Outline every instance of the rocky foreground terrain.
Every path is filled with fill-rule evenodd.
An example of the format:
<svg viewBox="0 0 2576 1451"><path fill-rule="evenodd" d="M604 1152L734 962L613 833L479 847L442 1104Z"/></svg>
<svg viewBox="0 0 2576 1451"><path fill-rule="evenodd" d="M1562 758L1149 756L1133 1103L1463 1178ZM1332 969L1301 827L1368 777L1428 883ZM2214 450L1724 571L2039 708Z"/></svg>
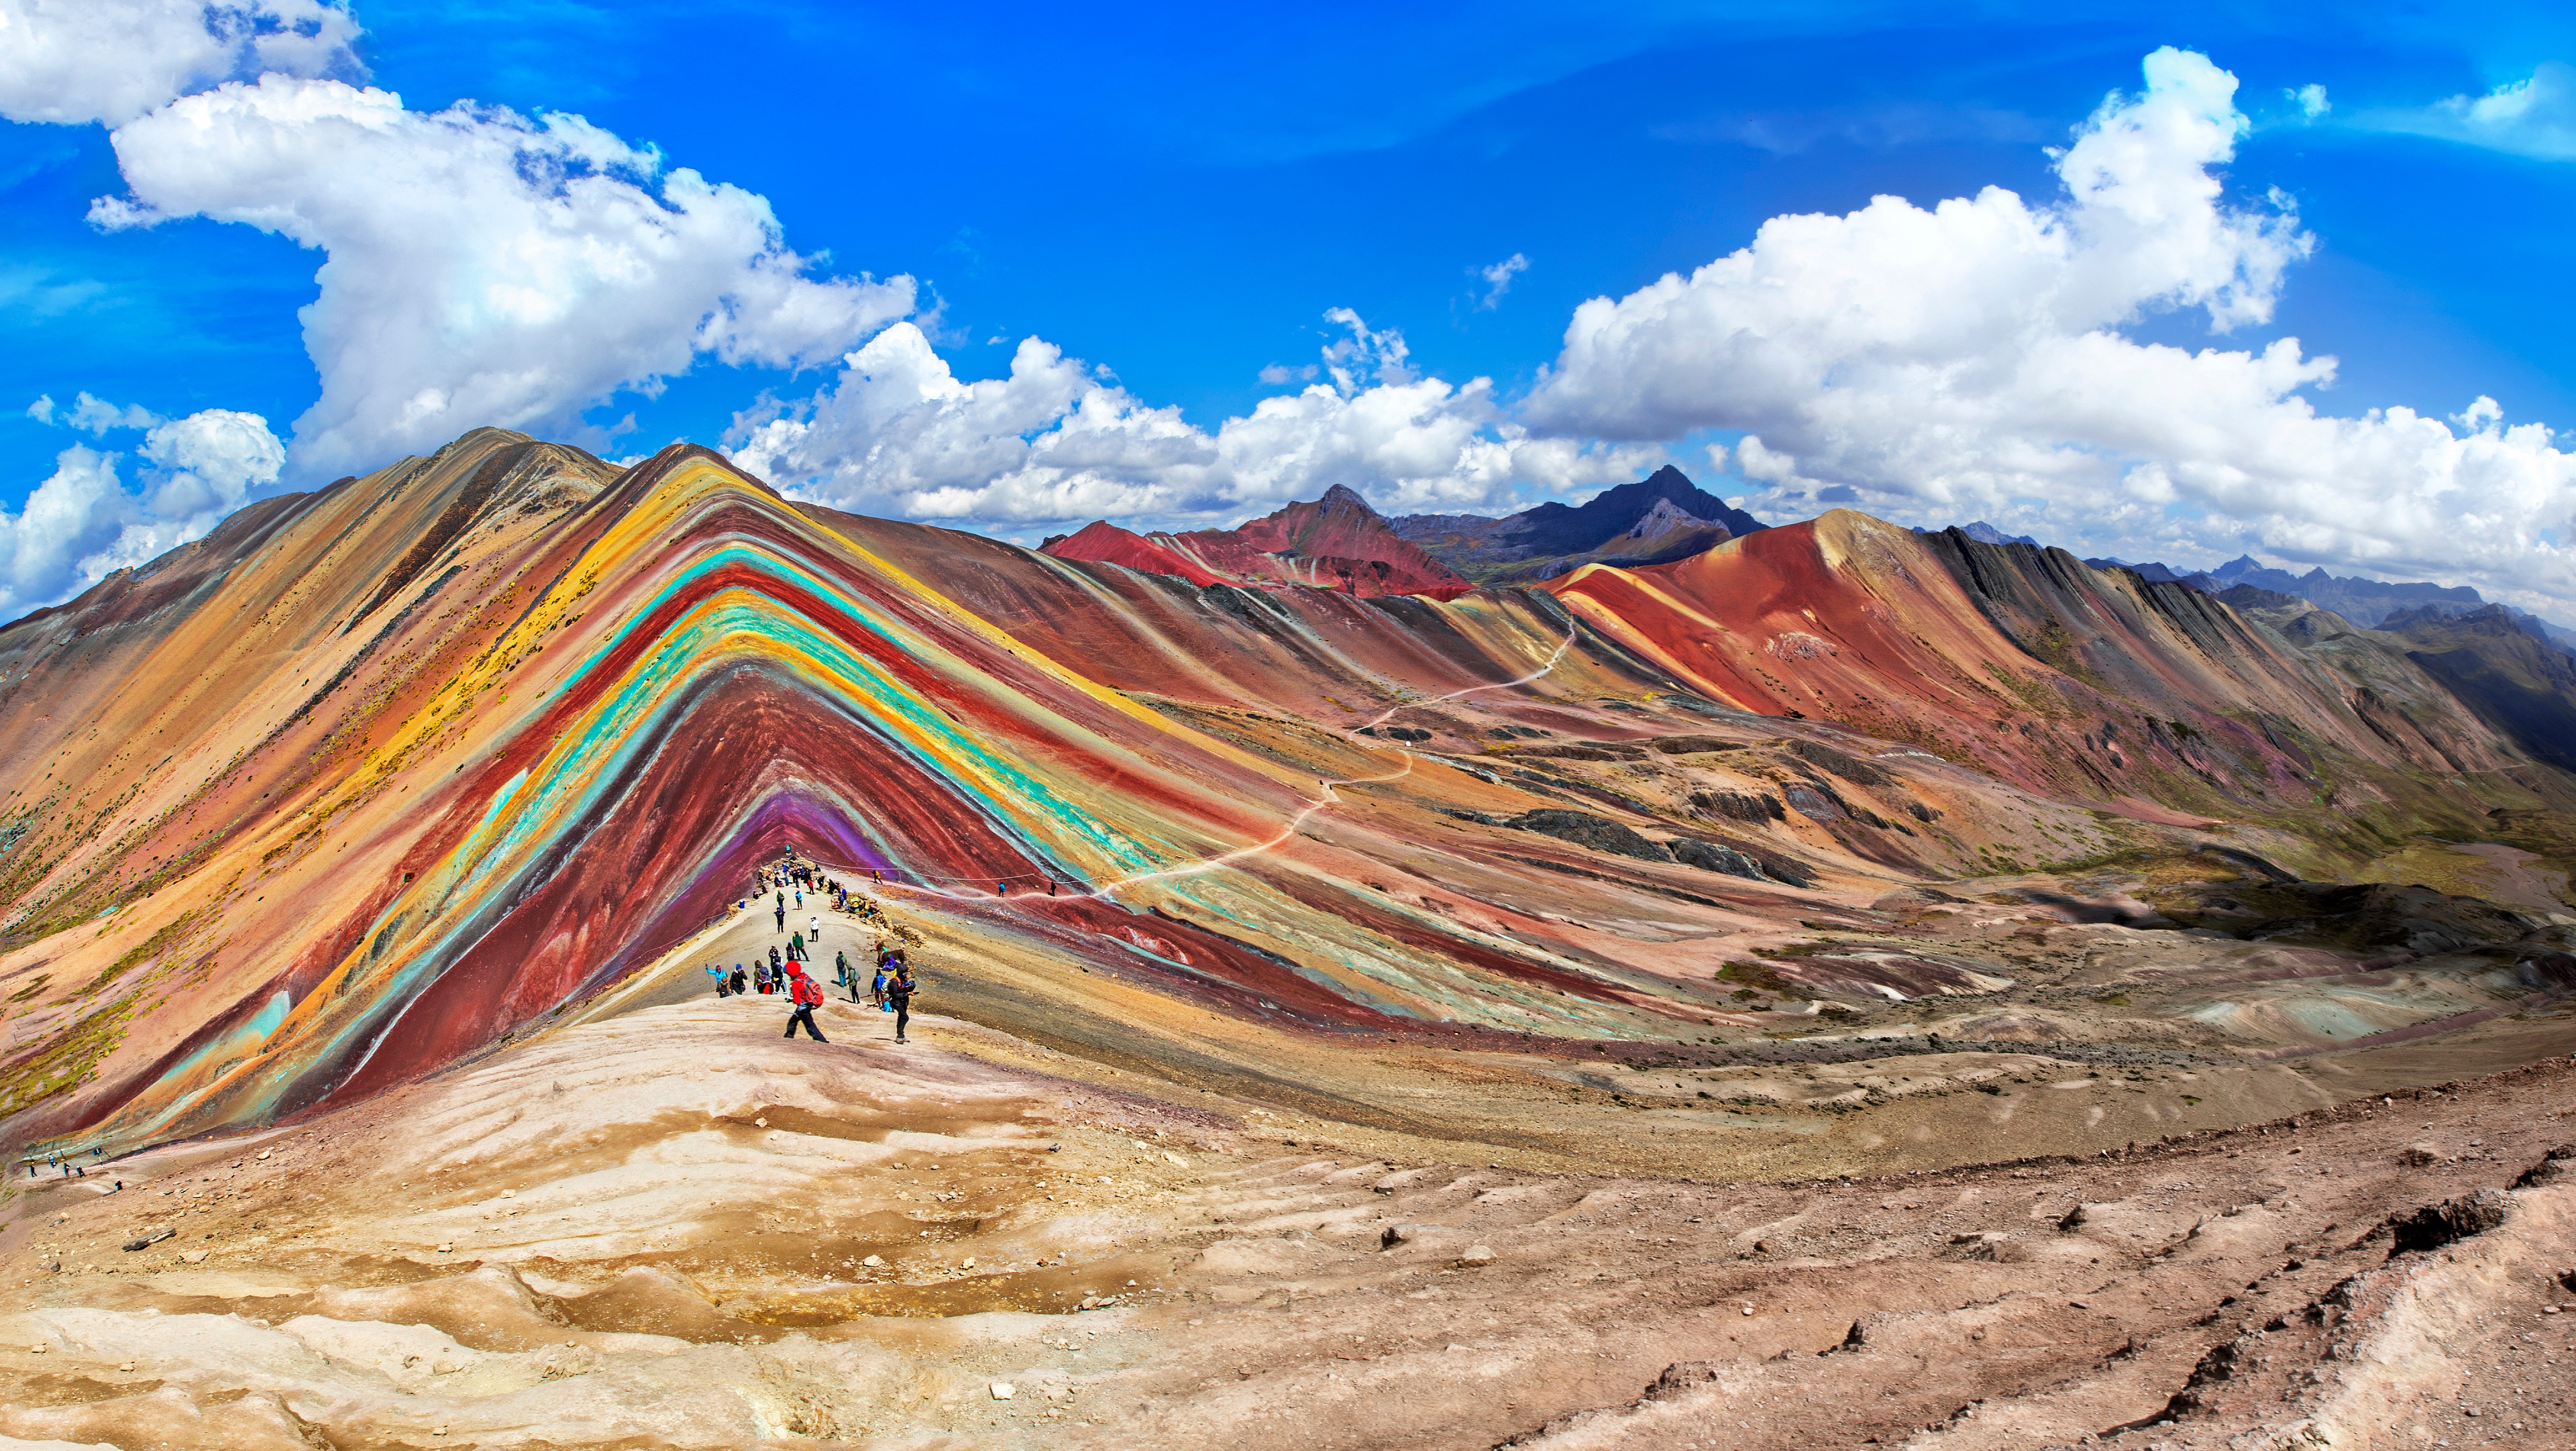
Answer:
<svg viewBox="0 0 2576 1451"><path fill-rule="evenodd" d="M689 962L617 1002L462 1068L293 1128L169 1146L69 1179L20 1180L0 1261L0 1434L36 1444L263 1447L1174 1446L1559 1447L2576 1445L2576 1070L2563 1059L2157 1142L1998 1164L1751 1183L1563 1171L1565 1158L1340 1126L1094 1063L934 1013L898 1048L885 1015L841 1001L823 1011L829 1045L779 1039L776 998L676 1000ZM2107 1104L2175 1094L2041 1058L1994 1057L2004 1087L1925 1100L1928 1148L2035 1109L2068 1124ZM1391 1084L1477 1095L1526 1072L1505 1055L1397 1045L1383 1055ZM2576 1046L2576 1022L2531 1030Z"/></svg>

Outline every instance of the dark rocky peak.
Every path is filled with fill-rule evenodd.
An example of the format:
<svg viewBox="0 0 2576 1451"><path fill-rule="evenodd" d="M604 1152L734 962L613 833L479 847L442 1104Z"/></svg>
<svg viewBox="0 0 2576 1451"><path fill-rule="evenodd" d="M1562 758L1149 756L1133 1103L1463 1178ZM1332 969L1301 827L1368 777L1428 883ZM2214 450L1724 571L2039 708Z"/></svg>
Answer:
<svg viewBox="0 0 2576 1451"><path fill-rule="evenodd" d="M1682 515L1723 526L1732 537L1760 531L1768 526L1696 486L1678 467L1666 465L1645 479L1609 489L1578 507L1548 501L1504 522L1510 539L1533 555L1573 554L1593 550L1633 530L1659 503L1668 503Z"/></svg>
<svg viewBox="0 0 2576 1451"><path fill-rule="evenodd" d="M1316 502L1314 507L1319 510L1354 510L1373 518L1381 517L1363 495L1345 485L1336 483L1328 488Z"/></svg>

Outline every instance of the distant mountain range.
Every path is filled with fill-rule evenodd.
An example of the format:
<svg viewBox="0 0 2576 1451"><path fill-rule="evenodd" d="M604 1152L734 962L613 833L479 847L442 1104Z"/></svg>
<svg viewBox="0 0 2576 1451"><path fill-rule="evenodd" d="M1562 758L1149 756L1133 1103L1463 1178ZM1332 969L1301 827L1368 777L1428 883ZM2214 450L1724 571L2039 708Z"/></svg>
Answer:
<svg viewBox="0 0 2576 1451"><path fill-rule="evenodd" d="M1054 536L1041 543L1040 552L1064 559L1116 564L1142 571L1182 577L1202 586L1219 582L1264 585L1289 584L1334 589L1361 596L1424 595L1446 599L1473 587L1471 582L1396 533L1357 491L1335 484L1317 501L1295 503L1230 530L1138 534L1100 519L1069 536Z"/></svg>
<svg viewBox="0 0 2576 1451"><path fill-rule="evenodd" d="M2510 606L2486 602L2475 588L2419 582L2391 582L2331 575L2320 566L2298 576L2282 569L2266 567L2247 554L2209 571L2180 571L2158 562L2131 563L2113 558L2086 559L2091 567L2129 567L2151 582L2178 582L2215 594L2242 586L2303 600L2367 628L2398 628L2390 622L2401 613L2439 619L2493 610L2522 630L2560 647L2576 649L2576 631ZM1972 535L1977 526L1965 526Z"/></svg>
<svg viewBox="0 0 2576 1451"><path fill-rule="evenodd" d="M1560 577L1588 562L1640 566L1683 559L1768 526L1700 489L1677 468L1666 466L1644 480L1613 488L1579 506L1550 502L1507 516L1440 514L1382 517L1358 493L1337 484L1313 503L1296 503L1232 529L1140 534L1102 520L1041 543L1040 551L1059 558L1108 563L1189 579L1194 583L1293 584L1339 589L1359 595L1420 594L1447 599L1477 584L1525 583Z"/></svg>
<svg viewBox="0 0 2576 1451"><path fill-rule="evenodd" d="M1527 582L1560 577L1589 562L1638 567L1686 558L1769 526L1700 489L1678 468L1667 465L1645 479L1610 489L1577 507L1551 501L1509 516L1434 514L1400 516L1387 521L1393 532L1465 577L1484 583Z"/></svg>

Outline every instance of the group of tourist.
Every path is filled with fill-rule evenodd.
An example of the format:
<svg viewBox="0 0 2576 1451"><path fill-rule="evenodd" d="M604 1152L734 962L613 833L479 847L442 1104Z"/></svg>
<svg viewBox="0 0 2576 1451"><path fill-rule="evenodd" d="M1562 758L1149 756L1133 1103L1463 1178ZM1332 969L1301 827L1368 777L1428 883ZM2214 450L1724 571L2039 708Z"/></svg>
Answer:
<svg viewBox="0 0 2576 1451"><path fill-rule="evenodd" d="M775 923L788 941L768 948L765 959L733 964L729 971L716 963L706 966L719 998L755 993L786 995L792 1008L784 1036L793 1038L800 1024L814 1041L824 1041L812 1013L824 1000L823 988L806 970L821 936L820 914L810 914L803 929L788 933L790 901L801 911L807 889L830 900L836 910L876 923L883 920L874 903L821 873L789 850L778 865L757 868L755 891L772 894ZM895 1016L895 1042L908 1042L909 1005L920 984L913 976L905 948L880 940L875 949L876 964L865 1002ZM862 1001L859 971L849 962L846 952L836 952L834 986L846 990L854 1003Z"/></svg>

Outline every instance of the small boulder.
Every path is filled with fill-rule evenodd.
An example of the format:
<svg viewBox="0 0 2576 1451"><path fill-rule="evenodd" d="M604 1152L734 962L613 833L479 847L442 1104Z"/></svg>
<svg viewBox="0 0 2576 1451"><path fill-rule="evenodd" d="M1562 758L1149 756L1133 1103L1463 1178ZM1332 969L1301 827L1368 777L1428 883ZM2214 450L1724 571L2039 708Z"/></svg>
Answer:
<svg viewBox="0 0 2576 1451"><path fill-rule="evenodd" d="M1016 1386L1007 1382L995 1382L990 1385L991 1399L998 1401L1008 1401L1016 1396Z"/></svg>
<svg viewBox="0 0 2576 1451"><path fill-rule="evenodd" d="M1476 1244L1470 1246L1459 1255L1457 1262L1460 1266L1472 1268L1490 1265L1497 1257L1495 1251L1487 1245Z"/></svg>

